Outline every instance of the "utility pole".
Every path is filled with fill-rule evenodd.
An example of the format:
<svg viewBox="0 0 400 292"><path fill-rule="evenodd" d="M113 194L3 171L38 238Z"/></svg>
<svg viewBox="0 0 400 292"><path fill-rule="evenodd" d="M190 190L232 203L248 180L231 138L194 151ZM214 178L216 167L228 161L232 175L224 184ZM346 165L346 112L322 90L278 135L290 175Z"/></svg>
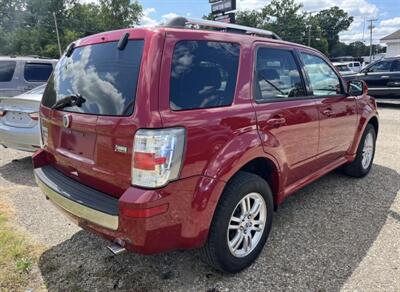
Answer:
<svg viewBox="0 0 400 292"><path fill-rule="evenodd" d="M372 36L374 25L373 27L373 22L378 20L376 19L371 19L369 20L370 24L368 28L370 29L370 56L369 63L372 63Z"/></svg>
<svg viewBox="0 0 400 292"><path fill-rule="evenodd" d="M60 41L58 26L55 12L53 12L53 14L55 25L57 39L59 51L60 59L62 55L62 51Z"/></svg>
<svg viewBox="0 0 400 292"><path fill-rule="evenodd" d="M311 42L311 12L309 12L308 28L308 45L310 48Z"/></svg>
<svg viewBox="0 0 400 292"><path fill-rule="evenodd" d="M308 45L310 48L311 44L311 35L312 23L311 21L312 13L316 13L320 11L309 11L308 14L309 12L308 23Z"/></svg>

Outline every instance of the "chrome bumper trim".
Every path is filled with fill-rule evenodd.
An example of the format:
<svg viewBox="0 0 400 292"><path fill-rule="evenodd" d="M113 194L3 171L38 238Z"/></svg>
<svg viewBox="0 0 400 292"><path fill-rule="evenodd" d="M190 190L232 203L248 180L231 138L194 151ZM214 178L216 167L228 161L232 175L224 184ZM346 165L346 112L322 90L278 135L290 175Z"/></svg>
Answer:
<svg viewBox="0 0 400 292"><path fill-rule="evenodd" d="M119 217L107 214L85 206L68 199L61 195L56 192L50 188L44 183L35 175L36 182L41 190L49 199L52 203L69 213L75 216L86 220L97 225L113 230L117 230L119 225Z"/></svg>

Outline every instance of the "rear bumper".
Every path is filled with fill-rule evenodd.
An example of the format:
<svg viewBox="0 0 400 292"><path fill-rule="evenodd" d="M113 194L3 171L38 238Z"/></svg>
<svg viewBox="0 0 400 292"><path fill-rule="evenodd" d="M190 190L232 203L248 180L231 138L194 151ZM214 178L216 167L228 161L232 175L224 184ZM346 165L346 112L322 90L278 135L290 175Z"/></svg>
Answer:
<svg viewBox="0 0 400 292"><path fill-rule="evenodd" d="M105 194L89 188L63 175L53 168L48 166L34 170L36 181L38 185L47 198L63 210L74 216L111 230L117 230L119 224L118 207L118 203L117 199L110 197Z"/></svg>
<svg viewBox="0 0 400 292"><path fill-rule="evenodd" d="M40 132L38 123L33 127L29 128L25 128L11 127L4 124L0 122L0 144L8 148L11 148L19 150L34 152L40 148Z"/></svg>
<svg viewBox="0 0 400 292"><path fill-rule="evenodd" d="M42 191L50 201L73 218L81 227L105 238L111 241L116 241L128 250L144 254L152 254L177 249L199 248L205 243L215 208L225 183L211 178L199 176L172 182L162 189L150 190L129 187L119 199L100 192L64 175L51 166L44 164L43 154L45 150L40 150L33 156L35 176L38 184ZM132 214L148 214L145 211L159 207L164 206L168 207L164 212L156 215L146 215L142 217L132 217Z"/></svg>

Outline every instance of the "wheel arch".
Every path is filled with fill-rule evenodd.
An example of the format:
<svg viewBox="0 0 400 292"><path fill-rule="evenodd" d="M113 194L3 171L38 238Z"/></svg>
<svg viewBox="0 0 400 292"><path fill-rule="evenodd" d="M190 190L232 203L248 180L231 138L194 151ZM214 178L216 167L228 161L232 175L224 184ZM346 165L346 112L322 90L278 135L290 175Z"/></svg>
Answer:
<svg viewBox="0 0 400 292"><path fill-rule="evenodd" d="M378 135L379 127L379 122L377 117L375 116L374 116L369 119L367 124L372 124L375 130L376 135Z"/></svg>
<svg viewBox="0 0 400 292"><path fill-rule="evenodd" d="M242 171L251 173L259 176L265 180L269 185L271 189L274 200L275 207L278 201L278 198L280 183L279 169L273 160L269 158L265 157L256 157L247 162L232 175L231 179L238 173Z"/></svg>
<svg viewBox="0 0 400 292"><path fill-rule="evenodd" d="M379 123L378 116L376 115L371 115L369 116L361 116L360 122L354 139L354 142L350 149L349 154L352 157L351 160L355 158L355 155L359 146L363 134L368 124L371 124L374 128L376 132L376 135L378 135L379 127Z"/></svg>

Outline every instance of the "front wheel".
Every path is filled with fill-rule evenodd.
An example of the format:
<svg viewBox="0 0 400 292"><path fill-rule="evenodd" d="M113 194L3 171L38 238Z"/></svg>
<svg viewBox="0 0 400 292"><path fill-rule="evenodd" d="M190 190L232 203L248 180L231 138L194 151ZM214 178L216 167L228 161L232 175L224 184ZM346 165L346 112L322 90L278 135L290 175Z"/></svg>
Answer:
<svg viewBox="0 0 400 292"><path fill-rule="evenodd" d="M209 237L206 244L202 249L202 257L204 261L220 271L232 273L238 272L249 266L257 257L262 250L270 230L272 222L273 210L273 202L272 193L266 181L257 175L245 172L240 172L229 182L218 204L209 233Z"/></svg>
<svg viewBox="0 0 400 292"><path fill-rule="evenodd" d="M368 124L364 132L359 145L357 152L356 157L354 161L344 166L344 171L347 175L359 178L366 176L369 172L372 166L375 153L376 137L376 132L374 127L370 124Z"/></svg>

